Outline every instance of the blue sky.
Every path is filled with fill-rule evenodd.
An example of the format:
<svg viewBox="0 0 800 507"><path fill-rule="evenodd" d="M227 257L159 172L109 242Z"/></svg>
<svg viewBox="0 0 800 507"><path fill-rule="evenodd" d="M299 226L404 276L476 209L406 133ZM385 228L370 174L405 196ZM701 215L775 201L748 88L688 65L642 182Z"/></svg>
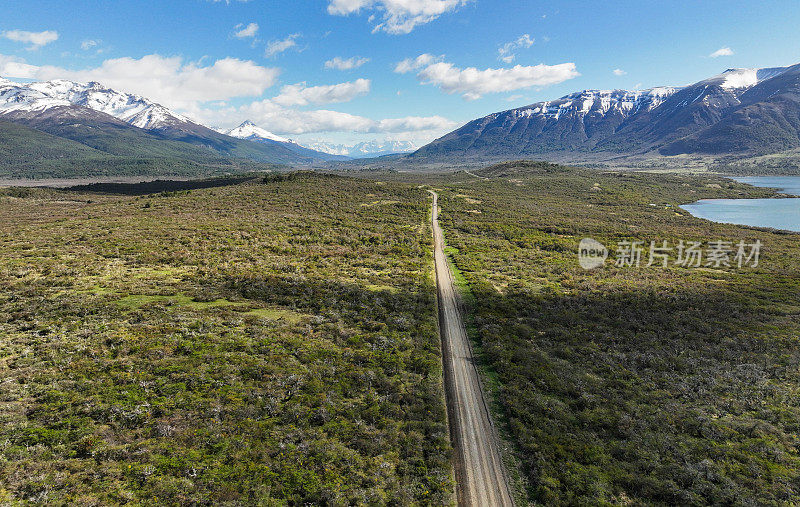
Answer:
<svg viewBox="0 0 800 507"><path fill-rule="evenodd" d="M762 2L721 0L631 1L351 0L239 1L186 0L36 1L7 0L0 26L0 75L14 80L63 78L100 81L109 86L144 95L211 126L230 127L248 118L270 131L303 141L320 140L350 144L367 139L408 139L422 144L475 117L588 88L639 88L695 82L732 67L782 66L800 62L800 2L775 0ZM337 58L355 67L347 69L329 62Z"/></svg>

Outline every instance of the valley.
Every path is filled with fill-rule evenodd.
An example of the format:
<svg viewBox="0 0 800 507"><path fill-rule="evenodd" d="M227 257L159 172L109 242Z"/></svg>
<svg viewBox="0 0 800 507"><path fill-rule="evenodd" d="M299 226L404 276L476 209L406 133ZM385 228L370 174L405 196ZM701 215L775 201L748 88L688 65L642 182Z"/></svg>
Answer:
<svg viewBox="0 0 800 507"><path fill-rule="evenodd" d="M800 506L800 113L800 2L788 0L500 2L496 0L329 0L290 3L259 0L142 0L34 2L8 0L0 22L0 506L348 507L701 506Z"/></svg>
<svg viewBox="0 0 800 507"><path fill-rule="evenodd" d="M717 177L607 173L542 163L518 162L451 174L365 173L359 178L308 172L250 176L172 187L161 183L87 187L71 190L9 188L0 195L2 265L3 413L0 477L2 498L63 499L71 503L190 502L206 499L238 503L360 503L469 504L463 489L477 477L458 469L460 445L475 446L479 462L492 455L478 443L497 432L496 448L515 503L716 503L744 497L762 503L786 501L800 472L793 427L797 416L798 286L796 235L708 222L679 211L678 205L700 198L769 197L772 192ZM758 268L616 267L611 260L599 270L583 271L576 261L577 242L588 235L610 246L626 238L762 240L764 247ZM463 304L465 328L474 359L472 393L483 391L493 421L452 449L449 436L464 419L446 411L446 376L436 314L435 253L440 274L445 253ZM429 188L437 192L445 250L434 249ZM447 315L459 309L439 300ZM445 319L442 334L459 323Z"/></svg>

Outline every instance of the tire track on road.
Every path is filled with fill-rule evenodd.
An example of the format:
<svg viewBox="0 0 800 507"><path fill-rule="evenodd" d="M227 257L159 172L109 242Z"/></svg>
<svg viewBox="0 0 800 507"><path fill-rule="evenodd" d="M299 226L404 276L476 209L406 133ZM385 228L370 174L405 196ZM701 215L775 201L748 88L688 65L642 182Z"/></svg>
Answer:
<svg viewBox="0 0 800 507"><path fill-rule="evenodd" d="M439 319L445 377L445 387L451 438L455 452L456 491L459 506L512 506L513 502L504 466L502 461L496 432L492 422L462 317L458 298L452 274L445 257L442 232L438 222L438 193L430 191L433 196L433 203L431 219L434 237L434 255L439 308Z"/></svg>

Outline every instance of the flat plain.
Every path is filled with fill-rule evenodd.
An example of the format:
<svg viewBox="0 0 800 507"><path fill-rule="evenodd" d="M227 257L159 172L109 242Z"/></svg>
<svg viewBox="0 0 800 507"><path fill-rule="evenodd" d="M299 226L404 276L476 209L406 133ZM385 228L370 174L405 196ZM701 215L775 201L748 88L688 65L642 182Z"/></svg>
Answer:
<svg viewBox="0 0 800 507"><path fill-rule="evenodd" d="M363 172L348 176L304 172L233 179L212 187L162 191L137 185L74 190L12 188L0 190L0 378L0 501L85 504L453 504L455 487L443 381L434 274L430 188L438 192L445 249L463 298L467 328L501 440L502 453L517 504L790 504L799 487L800 255L796 234L713 223L692 217L677 205L703 198L768 197L774 194L715 176L606 172L519 161L461 173L431 175ZM623 241L762 241L758 267L647 265L615 267L613 246ZM613 250L604 267L586 272L577 263L578 242L588 236Z"/></svg>

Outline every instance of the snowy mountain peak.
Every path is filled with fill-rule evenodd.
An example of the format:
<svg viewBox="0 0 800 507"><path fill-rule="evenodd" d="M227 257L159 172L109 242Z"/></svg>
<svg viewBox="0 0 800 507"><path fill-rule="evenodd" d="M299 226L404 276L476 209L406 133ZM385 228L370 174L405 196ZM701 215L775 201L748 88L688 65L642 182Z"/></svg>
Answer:
<svg viewBox="0 0 800 507"><path fill-rule="evenodd" d="M778 67L774 68L763 68L759 69L753 68L731 68L726 70L722 73L703 82L706 84L719 84L723 89L736 90L747 89L760 83L766 80L779 75L786 71L789 67Z"/></svg>
<svg viewBox="0 0 800 507"><path fill-rule="evenodd" d="M137 127L145 129L155 129L189 121L188 119L140 96L122 92L108 88L97 82L81 83L61 79L23 84L2 79L0 83L0 114L18 111L42 111L53 107L66 106L81 106L110 115Z"/></svg>
<svg viewBox="0 0 800 507"><path fill-rule="evenodd" d="M608 114L618 114L625 118L642 111L649 111L658 107L671 96L687 87L657 87L643 90L585 90L567 95L555 100L542 102L511 110L517 118L540 116L556 120L563 116L590 117L604 116ZM743 91L785 72L789 67L779 67L777 68L749 69L728 69L722 73L691 86L706 86L717 85L737 96Z"/></svg>
<svg viewBox="0 0 800 507"><path fill-rule="evenodd" d="M659 87L643 90L585 90L567 95L556 100L537 103L513 110L517 118L536 116L542 116L557 120L564 115L586 116L591 115L604 115L615 112L625 117L640 111L652 110L657 107L673 94L681 88L674 87Z"/></svg>
<svg viewBox="0 0 800 507"><path fill-rule="evenodd" d="M268 140L285 143L290 143L294 142L289 139L278 136L258 126L250 120L246 120L237 127L223 132L227 135L241 139L256 140Z"/></svg>
<svg viewBox="0 0 800 507"><path fill-rule="evenodd" d="M353 145L335 144L322 141L313 141L305 144L310 148L322 152L334 155L345 156L353 158L362 158L377 157L391 154L402 153L408 153L416 150L419 147L410 141L396 140L377 141L375 140L357 143Z"/></svg>

